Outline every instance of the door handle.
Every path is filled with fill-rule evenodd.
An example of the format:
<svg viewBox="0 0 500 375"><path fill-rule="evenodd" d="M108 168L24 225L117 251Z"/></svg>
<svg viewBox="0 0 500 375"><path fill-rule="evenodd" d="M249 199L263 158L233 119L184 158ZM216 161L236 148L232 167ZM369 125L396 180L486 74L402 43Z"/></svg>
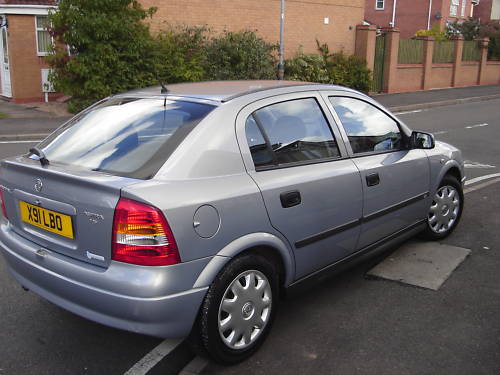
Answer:
<svg viewBox="0 0 500 375"><path fill-rule="evenodd" d="M379 184L380 182L379 174L377 173L372 173L367 175L366 176L366 180L367 186L374 186Z"/></svg>
<svg viewBox="0 0 500 375"><path fill-rule="evenodd" d="M284 192L280 194L280 198L281 204L283 208L287 208L295 206L300 204L301 202L301 196L299 191L295 190L295 191Z"/></svg>

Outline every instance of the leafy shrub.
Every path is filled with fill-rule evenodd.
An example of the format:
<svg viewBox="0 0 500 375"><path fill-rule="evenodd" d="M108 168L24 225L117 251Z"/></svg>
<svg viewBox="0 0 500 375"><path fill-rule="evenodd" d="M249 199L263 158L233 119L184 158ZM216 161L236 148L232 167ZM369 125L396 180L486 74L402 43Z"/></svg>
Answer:
<svg viewBox="0 0 500 375"><path fill-rule="evenodd" d="M169 28L168 30L160 32L155 38L155 46L153 50L148 52L153 55L154 67L154 71L159 81L170 83L174 83L190 81L197 81L204 79L205 73L203 65L205 58L204 49L207 42L206 31L208 30L204 27L184 27L180 28Z"/></svg>
<svg viewBox="0 0 500 375"><path fill-rule="evenodd" d="M331 54L327 44L321 44L317 40L318 48L320 54L305 54L301 52L295 57L286 61L285 66L285 77L288 79L341 85L365 92L369 91L371 84L371 71L367 68L365 60L355 56L347 55L341 52Z"/></svg>
<svg viewBox="0 0 500 375"><path fill-rule="evenodd" d="M276 62L273 53L278 47L267 42L251 31L245 31L235 32L225 31L221 35L213 37L206 47L205 58L205 69L206 73L205 78L209 80L228 80L251 79L276 79Z"/></svg>
<svg viewBox="0 0 500 375"><path fill-rule="evenodd" d="M500 24L498 20L481 23L480 20L469 17L469 19L460 23L456 21L452 23L448 26L448 33L456 35L462 35L465 40L473 40L479 37L486 37L491 38L488 47L488 59L493 60L500 60Z"/></svg>
<svg viewBox="0 0 500 375"><path fill-rule="evenodd" d="M154 41L150 35L147 25L142 21L154 14L155 8L143 9L136 0L61 0L58 5L58 11L49 15L51 26L50 32L57 42L54 48L54 54L48 57L49 62L55 70L50 78L56 89L72 96L69 107L70 111L77 111L102 98L111 94L153 84L155 80L153 70L153 56L147 52L153 49ZM72 56L68 56L66 45L71 46Z"/></svg>
<svg viewBox="0 0 500 375"><path fill-rule="evenodd" d="M330 79L324 59L320 54L305 54L301 52L295 57L285 61L285 79L323 83L329 83Z"/></svg>
<svg viewBox="0 0 500 375"><path fill-rule="evenodd" d="M434 37L435 40L440 41L444 41L449 39L449 35L447 31L443 30L440 30L439 25L440 24L434 24L430 30L418 30L415 35L417 37L426 36L430 36Z"/></svg>

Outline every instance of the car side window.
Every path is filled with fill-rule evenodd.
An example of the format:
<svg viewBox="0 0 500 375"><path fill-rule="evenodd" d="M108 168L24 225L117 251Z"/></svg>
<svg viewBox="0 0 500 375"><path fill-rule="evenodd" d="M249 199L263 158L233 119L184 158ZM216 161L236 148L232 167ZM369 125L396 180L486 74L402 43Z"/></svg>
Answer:
<svg viewBox="0 0 500 375"><path fill-rule="evenodd" d="M245 130L248 143L251 152L255 167L271 166L341 157L337 144L320 106L314 98L306 98L277 103L261 108L254 112L247 118Z"/></svg>
<svg viewBox="0 0 500 375"><path fill-rule="evenodd" d="M377 152L395 150L401 149L403 144L401 132L396 121L374 106L364 101L358 99L347 97L330 97L329 99L338 115L347 134L353 153L358 153Z"/></svg>

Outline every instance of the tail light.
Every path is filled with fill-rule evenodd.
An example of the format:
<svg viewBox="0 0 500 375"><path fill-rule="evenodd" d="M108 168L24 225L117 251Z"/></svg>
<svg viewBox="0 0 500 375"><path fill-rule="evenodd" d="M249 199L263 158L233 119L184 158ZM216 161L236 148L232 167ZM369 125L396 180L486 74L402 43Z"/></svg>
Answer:
<svg viewBox="0 0 500 375"><path fill-rule="evenodd" d="M0 204L2 213L4 217L8 219L7 213L5 205L4 194L4 193L0 186Z"/></svg>
<svg viewBox="0 0 500 375"><path fill-rule="evenodd" d="M160 210L151 206L125 198L121 198L118 203L115 209L113 228L112 259L118 261L139 265L156 266L172 265L180 262L178 250L173 234L164 216Z"/></svg>

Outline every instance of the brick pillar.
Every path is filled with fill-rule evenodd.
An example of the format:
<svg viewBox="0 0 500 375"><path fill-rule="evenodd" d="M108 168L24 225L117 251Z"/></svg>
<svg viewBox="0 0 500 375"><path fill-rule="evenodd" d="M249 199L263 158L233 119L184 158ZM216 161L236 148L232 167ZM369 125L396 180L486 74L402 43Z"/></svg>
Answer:
<svg viewBox="0 0 500 375"><path fill-rule="evenodd" d="M376 35L376 31L377 29L375 25L357 25L356 28L355 53L355 55L366 60L368 69L372 71L374 70L375 53Z"/></svg>
<svg viewBox="0 0 500 375"><path fill-rule="evenodd" d="M431 76L433 59L433 55L434 37L430 36L423 36L416 38L422 40L423 40L423 71L422 90L426 90L431 88Z"/></svg>
<svg viewBox="0 0 500 375"><path fill-rule="evenodd" d="M395 28L383 28L382 32L386 34L385 48L384 69L384 75L383 92L392 92L396 91L393 88L395 84L396 78L398 59L400 33L399 29Z"/></svg>
<svg viewBox="0 0 500 375"><path fill-rule="evenodd" d="M458 35L459 36L452 36L451 38L454 42L454 60L453 64L452 83L452 87L456 87L460 80L462 68L462 62L463 44L464 40L462 36Z"/></svg>
<svg viewBox="0 0 500 375"><path fill-rule="evenodd" d="M486 67L488 50L489 38L485 38L475 39L479 42L481 49L481 55L479 68L477 84L479 85L484 84L486 80L485 77L485 71Z"/></svg>

